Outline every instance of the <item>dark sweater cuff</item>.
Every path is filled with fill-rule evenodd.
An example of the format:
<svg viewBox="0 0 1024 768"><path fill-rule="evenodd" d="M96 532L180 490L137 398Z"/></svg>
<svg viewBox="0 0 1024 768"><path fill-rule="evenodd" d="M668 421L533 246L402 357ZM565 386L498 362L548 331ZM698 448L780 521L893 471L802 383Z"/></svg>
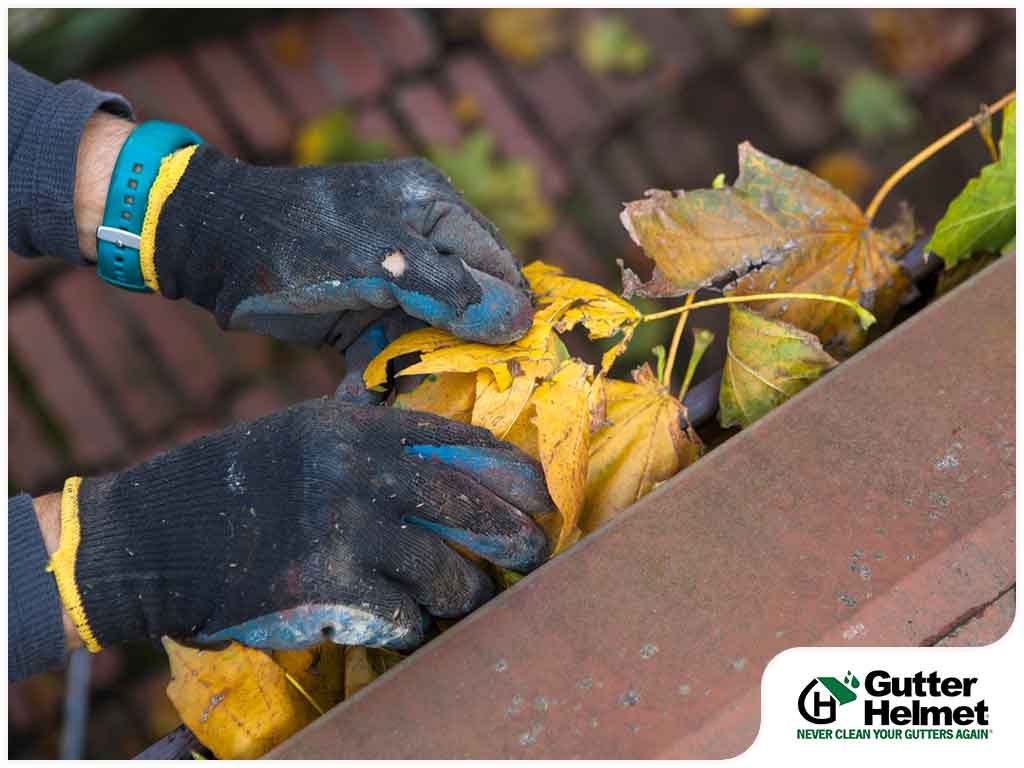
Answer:
<svg viewBox="0 0 1024 768"><path fill-rule="evenodd" d="M55 580L46 570L48 558L31 497L25 493L9 499L8 543L8 572L9 680L18 680L62 666L66 654L61 602Z"/></svg>
<svg viewBox="0 0 1024 768"><path fill-rule="evenodd" d="M74 190L78 148L85 123L98 108L126 118L132 117L130 105L119 95L98 90L80 81L72 80L53 85L24 72L11 87L24 92L22 98L37 99L10 155L9 197L10 201L9 245L21 256L50 255L77 264L87 264L80 254L74 212ZM18 104L19 110L27 111L24 104Z"/></svg>

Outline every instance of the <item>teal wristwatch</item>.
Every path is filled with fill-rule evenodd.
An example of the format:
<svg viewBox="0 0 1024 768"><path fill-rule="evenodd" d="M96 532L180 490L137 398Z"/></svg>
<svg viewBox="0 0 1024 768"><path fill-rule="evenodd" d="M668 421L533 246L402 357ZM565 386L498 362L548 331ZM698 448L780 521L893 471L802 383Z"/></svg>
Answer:
<svg viewBox="0 0 1024 768"><path fill-rule="evenodd" d="M178 149L203 142L202 138L183 126L161 121L147 121L137 126L128 137L120 152L114 168L106 202L102 225L97 228L98 252L98 275L107 282L129 290L149 293L142 274L139 255L140 237L151 188L158 175L161 160Z"/></svg>

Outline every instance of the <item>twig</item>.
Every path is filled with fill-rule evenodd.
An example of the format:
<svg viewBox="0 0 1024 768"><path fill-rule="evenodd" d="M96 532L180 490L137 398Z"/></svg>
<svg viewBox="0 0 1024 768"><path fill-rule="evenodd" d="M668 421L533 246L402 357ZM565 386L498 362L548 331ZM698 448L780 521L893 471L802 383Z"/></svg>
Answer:
<svg viewBox="0 0 1024 768"><path fill-rule="evenodd" d="M970 130L975 126L975 119L973 115L957 127L938 139L905 163L890 176L874 196L866 211L866 219L871 222L886 197L896 184L925 161L949 144ZM997 112L1015 99L1015 91L1011 91L987 109L990 114Z"/></svg>
<svg viewBox="0 0 1024 768"><path fill-rule="evenodd" d="M685 312L680 315L671 341L663 378L661 384L666 387L670 386L672 374L682 334L686 324L689 312ZM688 295L683 306L690 309L695 299L696 292L694 291Z"/></svg>

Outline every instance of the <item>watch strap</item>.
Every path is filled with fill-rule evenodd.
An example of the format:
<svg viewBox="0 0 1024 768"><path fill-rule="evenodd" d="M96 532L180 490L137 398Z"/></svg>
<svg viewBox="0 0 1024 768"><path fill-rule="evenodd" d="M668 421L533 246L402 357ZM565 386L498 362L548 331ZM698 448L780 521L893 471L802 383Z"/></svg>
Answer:
<svg viewBox="0 0 1024 768"><path fill-rule="evenodd" d="M149 291L142 273L139 254L140 237L146 213L150 190L159 173L161 161L173 152L186 146L203 143L202 138L184 126L162 121L147 121L137 126L128 137L119 154L111 179L102 224L97 230L98 274L105 281L129 290L145 292Z"/></svg>

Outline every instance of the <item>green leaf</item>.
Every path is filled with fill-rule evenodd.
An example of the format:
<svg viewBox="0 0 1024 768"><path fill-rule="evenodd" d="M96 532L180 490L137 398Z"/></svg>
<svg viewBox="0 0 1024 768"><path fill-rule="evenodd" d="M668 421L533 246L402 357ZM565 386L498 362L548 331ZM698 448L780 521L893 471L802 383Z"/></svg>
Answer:
<svg viewBox="0 0 1024 768"><path fill-rule="evenodd" d="M479 130L470 134L456 147L432 147L427 155L451 180L452 185L472 204L494 223L514 253L524 246L526 242L547 233L554 224L554 212L542 190L536 168L526 161L518 159L500 159L496 156L494 138L488 131Z"/></svg>
<svg viewBox="0 0 1024 768"><path fill-rule="evenodd" d="M583 26L580 33L577 49L578 55L585 66L591 71L598 74L617 72L636 74L646 69L650 62L652 50L649 44L621 16L612 15L593 19Z"/></svg>
<svg viewBox="0 0 1024 768"><path fill-rule="evenodd" d="M844 123L861 141L874 142L891 136L908 134L916 123L918 115L899 82L894 79L873 71L864 70L852 75L843 87L840 99L840 113Z"/></svg>
<svg viewBox="0 0 1024 768"><path fill-rule="evenodd" d="M948 270L978 251L999 252L1015 235L1015 100L1005 107L999 160L984 167L978 177L970 180L962 191L950 204L945 214L936 227L927 249L942 257Z"/></svg>
<svg viewBox="0 0 1024 768"><path fill-rule="evenodd" d="M296 140L295 148L296 162L300 165L318 165L348 162L362 162L386 159L394 156L395 152L387 143L363 138L358 134L351 117L345 110L338 110L303 125Z"/></svg>
<svg viewBox="0 0 1024 768"><path fill-rule="evenodd" d="M748 426L816 380L837 363L822 347L817 337L779 320L768 319L740 305L732 305L727 342L727 354L720 391L719 420L723 427Z"/></svg>

